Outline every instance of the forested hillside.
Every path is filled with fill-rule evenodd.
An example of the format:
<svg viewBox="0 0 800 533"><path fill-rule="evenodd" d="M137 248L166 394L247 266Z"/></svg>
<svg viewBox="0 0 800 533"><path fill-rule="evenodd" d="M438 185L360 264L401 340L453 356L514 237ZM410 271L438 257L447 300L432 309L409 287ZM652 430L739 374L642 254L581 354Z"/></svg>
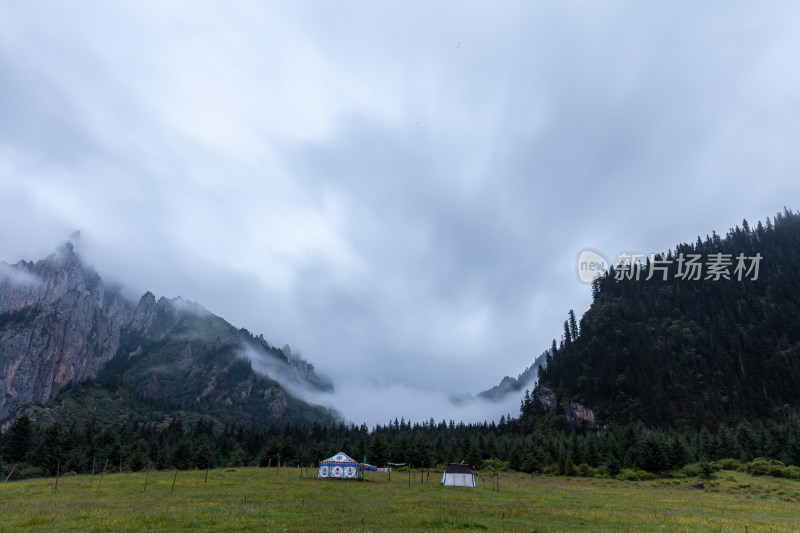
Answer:
<svg viewBox="0 0 800 533"><path fill-rule="evenodd" d="M767 418L780 419L800 405L800 215L787 209L753 228L745 221L722 237L715 233L692 244L683 243L664 255L648 258L639 268L634 261L613 269L592 283L593 303L578 325L568 320L561 341L553 343L552 358L540 374L540 383L556 391L560 397L592 407L603 422L611 423L643 422L648 425L677 428L715 427L720 421L730 425Z"/></svg>

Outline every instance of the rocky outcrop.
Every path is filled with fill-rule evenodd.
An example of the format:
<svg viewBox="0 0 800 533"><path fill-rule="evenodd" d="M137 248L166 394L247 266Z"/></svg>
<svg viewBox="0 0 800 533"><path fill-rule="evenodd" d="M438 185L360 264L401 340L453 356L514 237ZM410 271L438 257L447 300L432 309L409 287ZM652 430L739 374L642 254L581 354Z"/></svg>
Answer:
<svg viewBox="0 0 800 533"><path fill-rule="evenodd" d="M298 354L292 352L290 347L287 343L281 350L286 357L288 364L288 377L298 383L306 383L311 385L320 390L327 391L333 391L333 386L330 380L317 374L313 364L305 360ZM263 336L259 336L260 343L265 343Z"/></svg>
<svg viewBox="0 0 800 533"><path fill-rule="evenodd" d="M157 304L154 294L148 291L140 299L136 307L130 310L120 305L119 312L115 314L123 324L127 324L132 331L145 333L150 330L156 318L157 312Z"/></svg>
<svg viewBox="0 0 800 533"><path fill-rule="evenodd" d="M153 398L157 397L160 388L160 384L158 378L158 374L155 372L153 372L147 385L144 392L148 397Z"/></svg>
<svg viewBox="0 0 800 533"><path fill-rule="evenodd" d="M265 399L269 400L269 411L271 416L276 417L280 417L286 409L288 405L286 394L284 390L277 387L266 389L264 396Z"/></svg>
<svg viewBox="0 0 800 533"><path fill-rule="evenodd" d="M590 428L599 429L599 423L593 410L578 403L567 401L563 401L559 402L555 391L543 385L538 385L534 390L531 396L531 401L540 403L547 410L557 410L560 405L567 420L572 424L584 424Z"/></svg>

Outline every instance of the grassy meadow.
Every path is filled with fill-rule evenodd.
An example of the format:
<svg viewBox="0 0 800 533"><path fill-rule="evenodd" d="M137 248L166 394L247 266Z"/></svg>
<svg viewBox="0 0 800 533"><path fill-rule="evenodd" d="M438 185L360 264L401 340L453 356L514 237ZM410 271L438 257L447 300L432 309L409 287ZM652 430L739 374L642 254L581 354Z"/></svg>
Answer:
<svg viewBox="0 0 800 533"><path fill-rule="evenodd" d="M106 473L98 490L99 476L74 476L60 477L56 491L54 478L0 483L0 531L320 531L610 531L648 531L725 532L800 531L800 481L754 476L738 472L722 471L701 490L695 489L691 479L636 481L501 474L498 493L486 475L478 479L477 489L440 487L441 473L431 472L428 484L421 484L418 471L414 476L410 489L406 472L368 473L368 481L323 481L301 476L298 469L235 468L210 470L206 484L204 471L179 471L172 491L174 471L150 472L146 493L143 489L146 473Z"/></svg>

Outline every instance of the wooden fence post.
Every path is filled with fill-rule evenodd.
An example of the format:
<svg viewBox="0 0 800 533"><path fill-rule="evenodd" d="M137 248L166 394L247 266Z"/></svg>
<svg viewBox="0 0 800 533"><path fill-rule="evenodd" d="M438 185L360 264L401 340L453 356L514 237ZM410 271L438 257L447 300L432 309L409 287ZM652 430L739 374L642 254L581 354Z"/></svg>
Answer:
<svg viewBox="0 0 800 533"><path fill-rule="evenodd" d="M58 487L58 482L60 471L60 458L57 463L57 471L55 485L55 491L57 491Z"/></svg>
<svg viewBox="0 0 800 533"><path fill-rule="evenodd" d="M5 480L5 482L8 482L15 469L17 465L17 463L15 463L12 467L12 468Z"/></svg>
<svg viewBox="0 0 800 533"><path fill-rule="evenodd" d="M211 461L209 460L207 465L207 469L205 475L204 484L208 483L207 482L208 474L210 467L210 463Z"/></svg>
<svg viewBox="0 0 800 533"><path fill-rule="evenodd" d="M98 491L102 483L104 473L106 470L106 469L108 462L108 457L105 462L103 470L100 477L97 489Z"/></svg>
<svg viewBox="0 0 800 533"><path fill-rule="evenodd" d="M96 455L93 459L93 464L91 477L90 486L93 486L93 480L95 472L96 460Z"/></svg>
<svg viewBox="0 0 800 533"><path fill-rule="evenodd" d="M178 471L176 468L175 474L173 480L172 486L171 493L174 493L175 483L177 476Z"/></svg>
<svg viewBox="0 0 800 533"><path fill-rule="evenodd" d="M144 491L142 492L146 492L147 485L149 477L149 474L152 462L150 461L149 461L147 470L146 474L146 478L144 486Z"/></svg>

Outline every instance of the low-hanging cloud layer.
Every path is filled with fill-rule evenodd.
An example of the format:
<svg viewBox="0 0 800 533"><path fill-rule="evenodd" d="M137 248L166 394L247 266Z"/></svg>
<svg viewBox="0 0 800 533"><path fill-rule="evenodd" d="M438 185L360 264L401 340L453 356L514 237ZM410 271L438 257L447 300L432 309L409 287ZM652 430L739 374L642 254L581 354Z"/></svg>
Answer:
<svg viewBox="0 0 800 533"><path fill-rule="evenodd" d="M169 297L181 295L281 346L288 342L334 380L336 407L355 422L384 422L395 417L478 420L496 418L517 406L452 405L448 398L489 388L506 375L517 375L558 335L570 307L580 315L590 304L589 289L577 279L575 263L580 250L657 252L708 233L769 216L800 198L800 63L800 6L790 1L759 4L716 2L502 2L494 5L457 2L290 2L34 2L0 3L0 261L45 257L74 230L82 230L81 253L104 277L124 283L135 297L147 290Z"/></svg>

